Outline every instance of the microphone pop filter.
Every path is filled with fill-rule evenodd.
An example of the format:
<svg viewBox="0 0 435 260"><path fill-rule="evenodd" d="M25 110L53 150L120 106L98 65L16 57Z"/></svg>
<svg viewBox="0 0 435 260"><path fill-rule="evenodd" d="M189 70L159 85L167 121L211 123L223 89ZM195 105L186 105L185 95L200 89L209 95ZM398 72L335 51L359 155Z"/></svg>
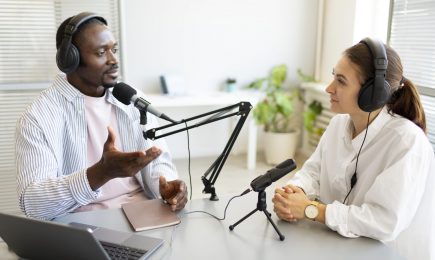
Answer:
<svg viewBox="0 0 435 260"><path fill-rule="evenodd" d="M130 105L132 97L137 94L137 91L133 88L126 84L121 82L114 84L113 92L112 93L116 99L117 99L121 102L126 105Z"/></svg>

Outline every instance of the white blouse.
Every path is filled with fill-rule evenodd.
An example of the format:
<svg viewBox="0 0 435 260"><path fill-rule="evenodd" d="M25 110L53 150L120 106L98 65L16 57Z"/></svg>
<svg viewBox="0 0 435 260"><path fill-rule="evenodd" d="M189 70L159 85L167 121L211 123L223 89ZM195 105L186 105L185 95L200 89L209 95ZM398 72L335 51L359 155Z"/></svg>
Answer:
<svg viewBox="0 0 435 260"><path fill-rule="evenodd" d="M365 130L352 140L352 123L349 115L338 115L333 118L321 139L315 151L291 181L293 185L300 186L311 197L316 197L326 205L326 225L340 234L347 237L365 236L379 240L391 246L408 259L435 259L435 177L435 165L434 152L424 132L412 122L398 115L389 115L385 107L373 122L369 125L367 136L359 157L357 173L358 180L344 205L343 202L350 189L350 180L355 171L356 157L364 137Z"/></svg>

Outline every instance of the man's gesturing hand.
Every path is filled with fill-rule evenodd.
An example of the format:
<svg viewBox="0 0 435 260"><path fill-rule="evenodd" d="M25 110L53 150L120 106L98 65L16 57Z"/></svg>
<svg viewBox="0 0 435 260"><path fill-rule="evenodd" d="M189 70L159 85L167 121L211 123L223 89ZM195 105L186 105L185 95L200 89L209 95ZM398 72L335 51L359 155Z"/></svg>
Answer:
<svg viewBox="0 0 435 260"><path fill-rule="evenodd" d="M106 142L105 142L102 156L99 162L88 168L87 173L88 180L91 188L95 190L111 179L119 177L130 177L134 175L161 154L161 150L155 147L152 147L146 151L126 152L122 152L116 149L115 144L115 135L112 128L108 126L108 136Z"/></svg>

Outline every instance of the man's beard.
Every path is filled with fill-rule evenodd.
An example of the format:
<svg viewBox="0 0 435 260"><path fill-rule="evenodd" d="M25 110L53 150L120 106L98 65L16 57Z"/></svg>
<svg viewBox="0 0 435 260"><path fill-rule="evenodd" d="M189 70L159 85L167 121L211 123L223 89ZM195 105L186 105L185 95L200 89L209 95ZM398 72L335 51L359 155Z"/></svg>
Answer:
<svg viewBox="0 0 435 260"><path fill-rule="evenodd" d="M119 78L121 77L117 77L115 80L111 80L111 82L105 82L104 77L103 77L102 81L103 81L102 85L105 89L109 89L114 87L116 84L120 82ZM107 79L106 81L108 81Z"/></svg>
<svg viewBox="0 0 435 260"><path fill-rule="evenodd" d="M119 82L119 78L120 78L118 74L118 77L113 80L113 82L109 83L104 82L104 75L103 78L103 82L102 86L106 89L113 88L115 84L117 84ZM115 69L119 69L119 65L118 64L114 64L112 65L110 70L107 70L109 71ZM107 71L105 72L107 73Z"/></svg>
<svg viewBox="0 0 435 260"><path fill-rule="evenodd" d="M103 85L102 85L105 89L109 89L114 87L114 86L118 81L111 83L103 83Z"/></svg>

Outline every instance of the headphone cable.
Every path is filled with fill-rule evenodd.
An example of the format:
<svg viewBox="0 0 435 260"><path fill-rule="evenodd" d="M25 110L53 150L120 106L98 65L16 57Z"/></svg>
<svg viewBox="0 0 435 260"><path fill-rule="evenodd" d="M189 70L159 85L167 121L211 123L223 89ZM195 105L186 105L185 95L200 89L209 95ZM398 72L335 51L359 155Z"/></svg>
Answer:
<svg viewBox="0 0 435 260"><path fill-rule="evenodd" d="M354 173L352 177L351 178L351 187L344 200L343 199L343 204L345 204L347 199L354 187L357 181L357 169L359 158L360 153L362 149L364 143L366 139L369 125L371 112L369 112L367 120L367 124L365 134L361 145L356 158L356 164Z"/></svg>

